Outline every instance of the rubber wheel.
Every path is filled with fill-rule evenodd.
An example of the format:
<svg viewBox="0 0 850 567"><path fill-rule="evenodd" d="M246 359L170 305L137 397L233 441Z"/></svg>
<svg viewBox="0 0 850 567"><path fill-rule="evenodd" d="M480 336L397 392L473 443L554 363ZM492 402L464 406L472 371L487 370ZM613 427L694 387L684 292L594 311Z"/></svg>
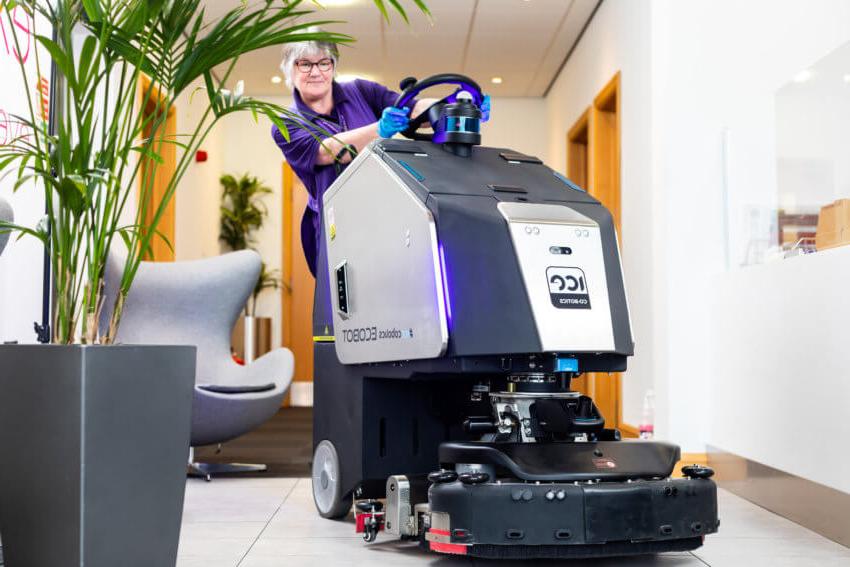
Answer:
<svg viewBox="0 0 850 567"><path fill-rule="evenodd" d="M312 468L312 484L314 504L321 517L329 519L337 519L345 517L351 509L352 503L352 497L350 493L342 494L340 474L341 469L338 454L332 442L323 439L317 446L314 452Z"/></svg>

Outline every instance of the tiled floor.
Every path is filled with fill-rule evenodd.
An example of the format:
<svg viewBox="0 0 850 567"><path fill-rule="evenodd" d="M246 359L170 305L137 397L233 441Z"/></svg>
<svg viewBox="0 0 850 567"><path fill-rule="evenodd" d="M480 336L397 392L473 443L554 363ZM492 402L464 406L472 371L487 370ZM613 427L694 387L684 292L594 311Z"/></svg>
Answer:
<svg viewBox="0 0 850 567"><path fill-rule="evenodd" d="M260 567L347 566L354 567L431 565L437 567L484 565L495 567L529 566L536 563L486 561L447 557L421 552L414 544L402 543L382 534L376 543L366 544L355 534L352 520L337 522L320 519L313 506L309 479L270 478L266 479L217 479L210 483L197 480L188 481L178 567ZM719 534L707 537L705 545L693 553L668 554L652 557L572 562L545 561L547 566L568 565L575 567L644 566L677 567L761 567L827 567L850 566L850 550L722 490L719 495L721 526Z"/></svg>

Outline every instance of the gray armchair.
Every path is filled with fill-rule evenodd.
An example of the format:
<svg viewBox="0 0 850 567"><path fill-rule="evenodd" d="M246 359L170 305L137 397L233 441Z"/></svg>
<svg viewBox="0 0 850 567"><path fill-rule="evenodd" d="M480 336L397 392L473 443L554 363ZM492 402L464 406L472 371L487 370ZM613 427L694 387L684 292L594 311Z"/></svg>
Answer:
<svg viewBox="0 0 850 567"><path fill-rule="evenodd" d="M14 218L12 207L7 201L0 197L0 221L9 222L13 222ZM0 253L1 255L7 243L9 237L9 233L0 231Z"/></svg>
<svg viewBox="0 0 850 567"><path fill-rule="evenodd" d="M291 381L294 368L293 354L286 348L278 348L244 367L233 361L230 348L232 328L254 287L260 272L261 260L256 252L245 250L203 260L163 263L142 262L126 302L117 338L121 343L188 344L197 345L197 370L193 406L191 441L193 447L226 442L258 427L277 412ZM122 263L118 255L111 253L106 272L106 302L101 321L107 323L121 277ZM190 463L190 474L209 478L213 474L265 470L265 465L231 465L204 463Z"/></svg>

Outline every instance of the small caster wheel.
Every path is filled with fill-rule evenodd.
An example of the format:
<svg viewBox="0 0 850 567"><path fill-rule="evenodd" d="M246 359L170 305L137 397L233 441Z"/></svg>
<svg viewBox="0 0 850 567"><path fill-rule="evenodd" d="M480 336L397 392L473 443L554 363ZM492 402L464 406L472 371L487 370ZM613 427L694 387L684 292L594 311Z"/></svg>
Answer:
<svg viewBox="0 0 850 567"><path fill-rule="evenodd" d="M375 541L377 537L379 530L379 524L377 518L373 515L366 523L363 538L365 542L370 543Z"/></svg>
<svg viewBox="0 0 850 567"><path fill-rule="evenodd" d="M352 494L342 494L341 481L341 468L338 454L332 442L328 440L324 440L319 443L314 451L312 469L312 488L314 503L321 517L329 519L338 519L346 516L351 509L352 501Z"/></svg>
<svg viewBox="0 0 850 567"><path fill-rule="evenodd" d="M455 471L449 470L442 470L429 473L428 478L429 481L434 484L439 484L453 482L458 479L458 475Z"/></svg>
<svg viewBox="0 0 850 567"><path fill-rule="evenodd" d="M465 472L458 475L458 478L463 484L470 485L480 484L488 482L490 478L489 474L485 472Z"/></svg>
<svg viewBox="0 0 850 567"><path fill-rule="evenodd" d="M699 465L690 465L682 467L682 472L687 478L696 479L708 479L714 475L714 470L710 467Z"/></svg>

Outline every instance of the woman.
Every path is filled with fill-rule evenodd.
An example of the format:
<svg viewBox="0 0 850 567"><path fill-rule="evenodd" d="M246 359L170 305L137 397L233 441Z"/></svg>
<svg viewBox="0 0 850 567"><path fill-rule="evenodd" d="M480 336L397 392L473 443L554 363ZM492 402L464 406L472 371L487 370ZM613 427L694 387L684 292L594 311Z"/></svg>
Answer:
<svg viewBox="0 0 850 567"><path fill-rule="evenodd" d="M388 138L406 129L409 123L409 115L416 116L434 103L437 99L425 99L417 101L412 112L406 108L400 109L393 106L398 94L377 83L360 79L342 84L334 81L339 54L335 43L308 41L286 45L281 66L288 86L293 90L294 104L291 109L303 118L305 123L286 120L290 140L288 142L276 126L272 130L273 138L283 152L287 161L304 184L309 193L308 204L301 222L302 247L311 272L315 277L321 221L320 211L322 196L353 157L347 146L359 152L376 138Z"/></svg>

